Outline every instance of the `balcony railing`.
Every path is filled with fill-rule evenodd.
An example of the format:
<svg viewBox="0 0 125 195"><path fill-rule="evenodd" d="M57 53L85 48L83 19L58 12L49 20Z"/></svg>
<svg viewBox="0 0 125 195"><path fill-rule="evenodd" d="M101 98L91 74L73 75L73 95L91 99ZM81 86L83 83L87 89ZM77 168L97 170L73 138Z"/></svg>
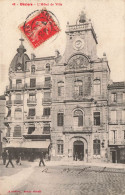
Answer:
<svg viewBox="0 0 125 195"><path fill-rule="evenodd" d="M68 126L64 128L63 132L78 132L87 133L91 133L92 131L92 127L90 126L91 127L86 126L82 127L74 126Z"/></svg>
<svg viewBox="0 0 125 195"><path fill-rule="evenodd" d="M37 99L32 99L34 100L30 99L27 99L27 104L36 104L37 103Z"/></svg>
<svg viewBox="0 0 125 195"><path fill-rule="evenodd" d="M51 101L51 98L43 98L42 101L43 104L50 103L51 103L52 99Z"/></svg>
<svg viewBox="0 0 125 195"><path fill-rule="evenodd" d="M109 145L125 145L125 140L109 140Z"/></svg>
<svg viewBox="0 0 125 195"><path fill-rule="evenodd" d="M23 104L23 100L14 100L14 104Z"/></svg>
<svg viewBox="0 0 125 195"><path fill-rule="evenodd" d="M118 120L114 121L109 121L109 124L111 124L114 125L112 124L117 125L122 125L123 124L124 125L125 124L125 120Z"/></svg>
<svg viewBox="0 0 125 195"><path fill-rule="evenodd" d="M24 89L24 85L22 84L18 85L6 86L6 91L13 90L20 90Z"/></svg>
<svg viewBox="0 0 125 195"><path fill-rule="evenodd" d="M32 121L32 120L35 121L51 121L51 116L50 115L48 116L29 116L25 117L25 120Z"/></svg>
<svg viewBox="0 0 125 195"><path fill-rule="evenodd" d="M48 130L43 130L43 134L50 134L50 129Z"/></svg>
<svg viewBox="0 0 125 195"><path fill-rule="evenodd" d="M110 119L109 124L118 124L118 120L111 120Z"/></svg>

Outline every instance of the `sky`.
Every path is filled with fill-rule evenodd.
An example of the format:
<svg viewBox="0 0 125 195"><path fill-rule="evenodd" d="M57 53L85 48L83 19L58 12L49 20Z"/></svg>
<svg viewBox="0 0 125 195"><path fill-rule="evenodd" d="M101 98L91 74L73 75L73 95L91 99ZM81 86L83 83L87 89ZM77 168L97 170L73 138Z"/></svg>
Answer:
<svg viewBox="0 0 125 195"><path fill-rule="evenodd" d="M98 57L102 57L104 52L106 53L109 64L111 71L111 80L116 81L125 81L125 0L88 0L26 0L0 0L0 49L0 96L4 93L6 85L9 85L8 74L9 66L13 58L20 43L21 32L17 27L24 22L29 14L35 10L40 10L45 7L49 11L53 12L59 21L61 31L60 32L55 40L51 39L35 49L32 48L27 40L24 41L24 45L27 50L27 54L31 57L31 53L33 53L38 57L50 56L55 54L55 50L59 50L62 56L65 50L66 40L65 32L67 21L70 24L75 24L78 17L82 10L84 9L87 15L87 18L90 18L93 24L97 37L98 42L97 49L97 53ZM20 3L32 3L37 5L29 6L20 6ZM49 3L49 6L40 6L39 7L40 3ZM61 3L61 6L55 4L57 3ZM16 6L12 5L12 3L16 3ZM50 6L51 2L55 5Z"/></svg>

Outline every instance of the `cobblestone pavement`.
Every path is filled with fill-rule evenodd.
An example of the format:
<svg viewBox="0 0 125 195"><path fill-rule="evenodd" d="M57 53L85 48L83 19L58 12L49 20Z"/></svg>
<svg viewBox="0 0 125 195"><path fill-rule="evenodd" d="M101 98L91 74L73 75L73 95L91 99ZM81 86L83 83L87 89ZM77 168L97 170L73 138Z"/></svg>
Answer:
<svg viewBox="0 0 125 195"><path fill-rule="evenodd" d="M34 170L28 179L17 186L15 190L17 190L20 192L15 195L22 193L23 194L38 194L38 190L39 192L40 190L42 195L125 195L125 169L116 169L103 167L83 166L63 166L51 167L53 166L43 168L43 167L34 166Z"/></svg>

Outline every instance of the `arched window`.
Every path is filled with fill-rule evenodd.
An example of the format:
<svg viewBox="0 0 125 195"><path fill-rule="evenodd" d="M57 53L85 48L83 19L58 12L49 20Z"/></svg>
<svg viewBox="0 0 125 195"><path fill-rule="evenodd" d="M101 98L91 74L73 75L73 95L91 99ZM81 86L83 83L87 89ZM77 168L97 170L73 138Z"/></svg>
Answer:
<svg viewBox="0 0 125 195"><path fill-rule="evenodd" d="M74 83L75 95L77 95L82 96L83 94L83 82L79 80L75 81Z"/></svg>
<svg viewBox="0 0 125 195"><path fill-rule="evenodd" d="M74 113L73 119L74 117L73 121L74 119L74 126L80 126L78 127L83 126L83 112L80 110L75 110Z"/></svg>
<svg viewBox="0 0 125 195"><path fill-rule="evenodd" d="M94 95L100 95L101 93L101 84L100 79L95 79L94 82Z"/></svg>
<svg viewBox="0 0 125 195"><path fill-rule="evenodd" d="M61 81L59 82L58 83L58 96L63 96L64 94L64 83L65 82Z"/></svg>
<svg viewBox="0 0 125 195"><path fill-rule="evenodd" d="M15 111L15 119L21 119L22 117L22 109L20 108L16 108Z"/></svg>
<svg viewBox="0 0 125 195"><path fill-rule="evenodd" d="M32 65L31 68L31 74L35 74L35 65Z"/></svg>
<svg viewBox="0 0 125 195"><path fill-rule="evenodd" d="M100 155L100 140L96 139L94 140L93 141L93 154L96 155Z"/></svg>
<svg viewBox="0 0 125 195"><path fill-rule="evenodd" d="M14 127L14 130L13 137L21 137L21 126L18 125Z"/></svg>
<svg viewBox="0 0 125 195"><path fill-rule="evenodd" d="M63 153L63 140L57 140L57 154L62 155Z"/></svg>

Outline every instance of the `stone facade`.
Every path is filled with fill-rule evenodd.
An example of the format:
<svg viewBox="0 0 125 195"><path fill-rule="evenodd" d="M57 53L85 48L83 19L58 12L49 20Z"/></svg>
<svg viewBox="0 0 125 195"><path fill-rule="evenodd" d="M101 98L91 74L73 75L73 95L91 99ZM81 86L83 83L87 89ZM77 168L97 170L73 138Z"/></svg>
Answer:
<svg viewBox="0 0 125 195"><path fill-rule="evenodd" d="M5 123L7 131L7 141L6 148L13 148L17 144L15 148L23 149L23 152L32 152L36 153L43 150L49 152L52 160L82 160L88 162L123 162L125 158L120 161L122 155L124 156L125 147L124 138L125 140L124 115L124 106L123 108L125 97L125 86L124 82L117 83L112 83L110 79L110 70L105 52L102 59L97 56L97 38L94 30L91 21L86 19L85 13L82 13L76 24L72 25L67 24L66 35L67 37L66 48L63 56L61 56L57 50L55 56L51 56L42 58L37 58L32 54L30 60L25 52L26 50L23 45L21 40L21 44L17 50L18 52L13 59L10 65L9 74L10 84L6 89L6 114ZM110 112L117 109L118 121L119 122L111 123L110 116ZM118 101L112 104L111 99L115 93L114 98L117 96ZM118 145L121 145L121 152L118 151ZM122 121L120 117L123 112ZM116 137L116 129L117 131L117 140Z"/></svg>
<svg viewBox="0 0 125 195"><path fill-rule="evenodd" d="M119 163L125 163L125 82L113 82L108 86L109 98L109 116L108 121L109 119L109 126L108 124L109 130L109 139L110 157L110 161L114 162L114 163L118 162Z"/></svg>

